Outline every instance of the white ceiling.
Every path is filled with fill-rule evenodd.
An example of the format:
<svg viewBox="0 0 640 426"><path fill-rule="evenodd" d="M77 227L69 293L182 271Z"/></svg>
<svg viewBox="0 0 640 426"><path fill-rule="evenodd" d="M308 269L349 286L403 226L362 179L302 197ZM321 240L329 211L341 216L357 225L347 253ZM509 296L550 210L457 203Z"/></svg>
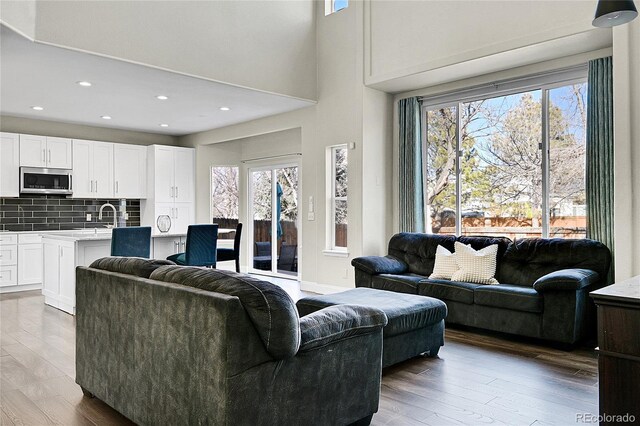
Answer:
<svg viewBox="0 0 640 426"><path fill-rule="evenodd" d="M183 135L225 126L310 106L314 102L239 87L178 74L117 60L33 42L0 25L0 113L5 115L173 135ZM89 81L93 86L86 88L78 85L77 81ZM155 99L157 95L166 95L170 99L162 101ZM31 106L43 106L44 111L33 111ZM103 115L112 116L111 120L101 119ZM229 107L230 111L221 111L219 107ZM169 124L168 128L159 127L161 123Z"/></svg>

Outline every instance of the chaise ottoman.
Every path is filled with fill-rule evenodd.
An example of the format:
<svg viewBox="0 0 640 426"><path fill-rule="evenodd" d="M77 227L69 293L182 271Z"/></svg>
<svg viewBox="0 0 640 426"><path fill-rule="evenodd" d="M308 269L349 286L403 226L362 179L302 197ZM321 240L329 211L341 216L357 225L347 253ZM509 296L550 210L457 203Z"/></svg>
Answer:
<svg viewBox="0 0 640 426"><path fill-rule="evenodd" d="M440 347L444 345L444 320L447 315L447 307L445 303L435 298L361 287L338 293L306 297L299 300L296 305L301 317L329 306L344 304L353 304L374 307L384 311L388 319L388 323L383 330L383 368L403 361L427 352L432 357L437 356Z"/></svg>

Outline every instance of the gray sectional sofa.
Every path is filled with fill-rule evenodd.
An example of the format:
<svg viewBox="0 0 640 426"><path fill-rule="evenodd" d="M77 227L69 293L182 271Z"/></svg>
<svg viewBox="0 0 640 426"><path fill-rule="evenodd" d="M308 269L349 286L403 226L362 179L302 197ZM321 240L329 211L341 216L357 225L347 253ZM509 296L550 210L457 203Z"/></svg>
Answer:
<svg viewBox="0 0 640 426"><path fill-rule="evenodd" d="M167 265L172 262L129 258L105 258L76 270L76 381L88 395L94 395L139 425L324 425L368 424L378 407L382 362L382 331L387 322L385 314L378 309L349 305L331 306L300 318L294 303L282 288L236 272Z"/></svg>
<svg viewBox="0 0 640 426"><path fill-rule="evenodd" d="M610 251L601 243L586 239L567 240L563 239L523 239L514 241L500 237L460 237L414 233L401 233L391 237L387 256L358 257L354 261L356 286L435 297L446 302L448 310L447 322L543 339L572 345L586 337L595 335L595 308L587 293L605 285L611 261ZM453 253L455 241L470 245L477 250L493 244L498 244L496 277L500 284L487 285L428 279L433 270L437 246L441 245Z"/></svg>

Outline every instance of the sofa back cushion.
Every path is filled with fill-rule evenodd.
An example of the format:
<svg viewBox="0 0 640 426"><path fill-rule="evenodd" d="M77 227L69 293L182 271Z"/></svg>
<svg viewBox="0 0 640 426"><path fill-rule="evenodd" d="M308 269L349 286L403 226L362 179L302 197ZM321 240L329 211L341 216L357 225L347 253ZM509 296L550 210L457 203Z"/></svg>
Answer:
<svg viewBox="0 0 640 426"><path fill-rule="evenodd" d="M388 254L405 262L409 268L409 272L424 276L428 276L432 273L434 265L436 251L439 244L451 252L454 252L454 244L456 240L456 236L415 233L400 233L393 236L389 243Z"/></svg>
<svg viewBox="0 0 640 426"><path fill-rule="evenodd" d="M611 260L609 248L596 241L587 239L548 239L532 238L517 240L510 245L502 259L497 277L500 283L530 286L539 278L549 273L560 270L577 268L593 270L599 274L602 282L608 273Z"/></svg>
<svg viewBox="0 0 640 426"><path fill-rule="evenodd" d="M298 313L295 304L288 294L281 288L275 285L250 276L233 272L214 269L207 269L195 267L171 266L164 266L157 269L149 277L154 280L174 283L238 297L259 335L267 351L276 359L282 359L294 356L298 352L301 336Z"/></svg>
<svg viewBox="0 0 640 426"><path fill-rule="evenodd" d="M104 270L112 272L133 275L143 278L149 278L152 272L160 266L171 265L175 265L174 262L166 260L151 259L132 257L106 257L95 260L90 266L90 268Z"/></svg>

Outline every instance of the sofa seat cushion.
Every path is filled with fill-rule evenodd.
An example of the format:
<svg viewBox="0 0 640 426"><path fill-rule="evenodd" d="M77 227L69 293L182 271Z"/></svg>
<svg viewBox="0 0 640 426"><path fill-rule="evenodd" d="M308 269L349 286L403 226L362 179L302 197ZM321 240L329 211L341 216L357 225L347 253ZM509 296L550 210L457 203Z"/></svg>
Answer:
<svg viewBox="0 0 640 426"><path fill-rule="evenodd" d="M301 317L329 306L340 305L360 305L380 309L386 314L388 322L383 331L384 337L390 337L432 325L443 320L447 314L447 308L445 302L432 298L366 288L356 288L342 292L324 295L306 297L296 302Z"/></svg>
<svg viewBox="0 0 640 426"><path fill-rule="evenodd" d="M417 294L418 283L422 280L424 280L424 276L412 274L397 275L393 274L381 274L373 276L372 281L372 287L376 289L383 290L393 291L401 293Z"/></svg>
<svg viewBox="0 0 640 426"><path fill-rule="evenodd" d="M480 305L496 307L525 312L538 313L543 312L543 299L542 295L532 288L523 286L503 284L482 286L475 289L474 294L474 300L476 304Z"/></svg>
<svg viewBox="0 0 640 426"><path fill-rule="evenodd" d="M474 291L476 288L486 286L481 284L480 284L443 280L424 279L420 281L418 288L418 294L439 299L454 301L464 303L470 305L474 303Z"/></svg>

